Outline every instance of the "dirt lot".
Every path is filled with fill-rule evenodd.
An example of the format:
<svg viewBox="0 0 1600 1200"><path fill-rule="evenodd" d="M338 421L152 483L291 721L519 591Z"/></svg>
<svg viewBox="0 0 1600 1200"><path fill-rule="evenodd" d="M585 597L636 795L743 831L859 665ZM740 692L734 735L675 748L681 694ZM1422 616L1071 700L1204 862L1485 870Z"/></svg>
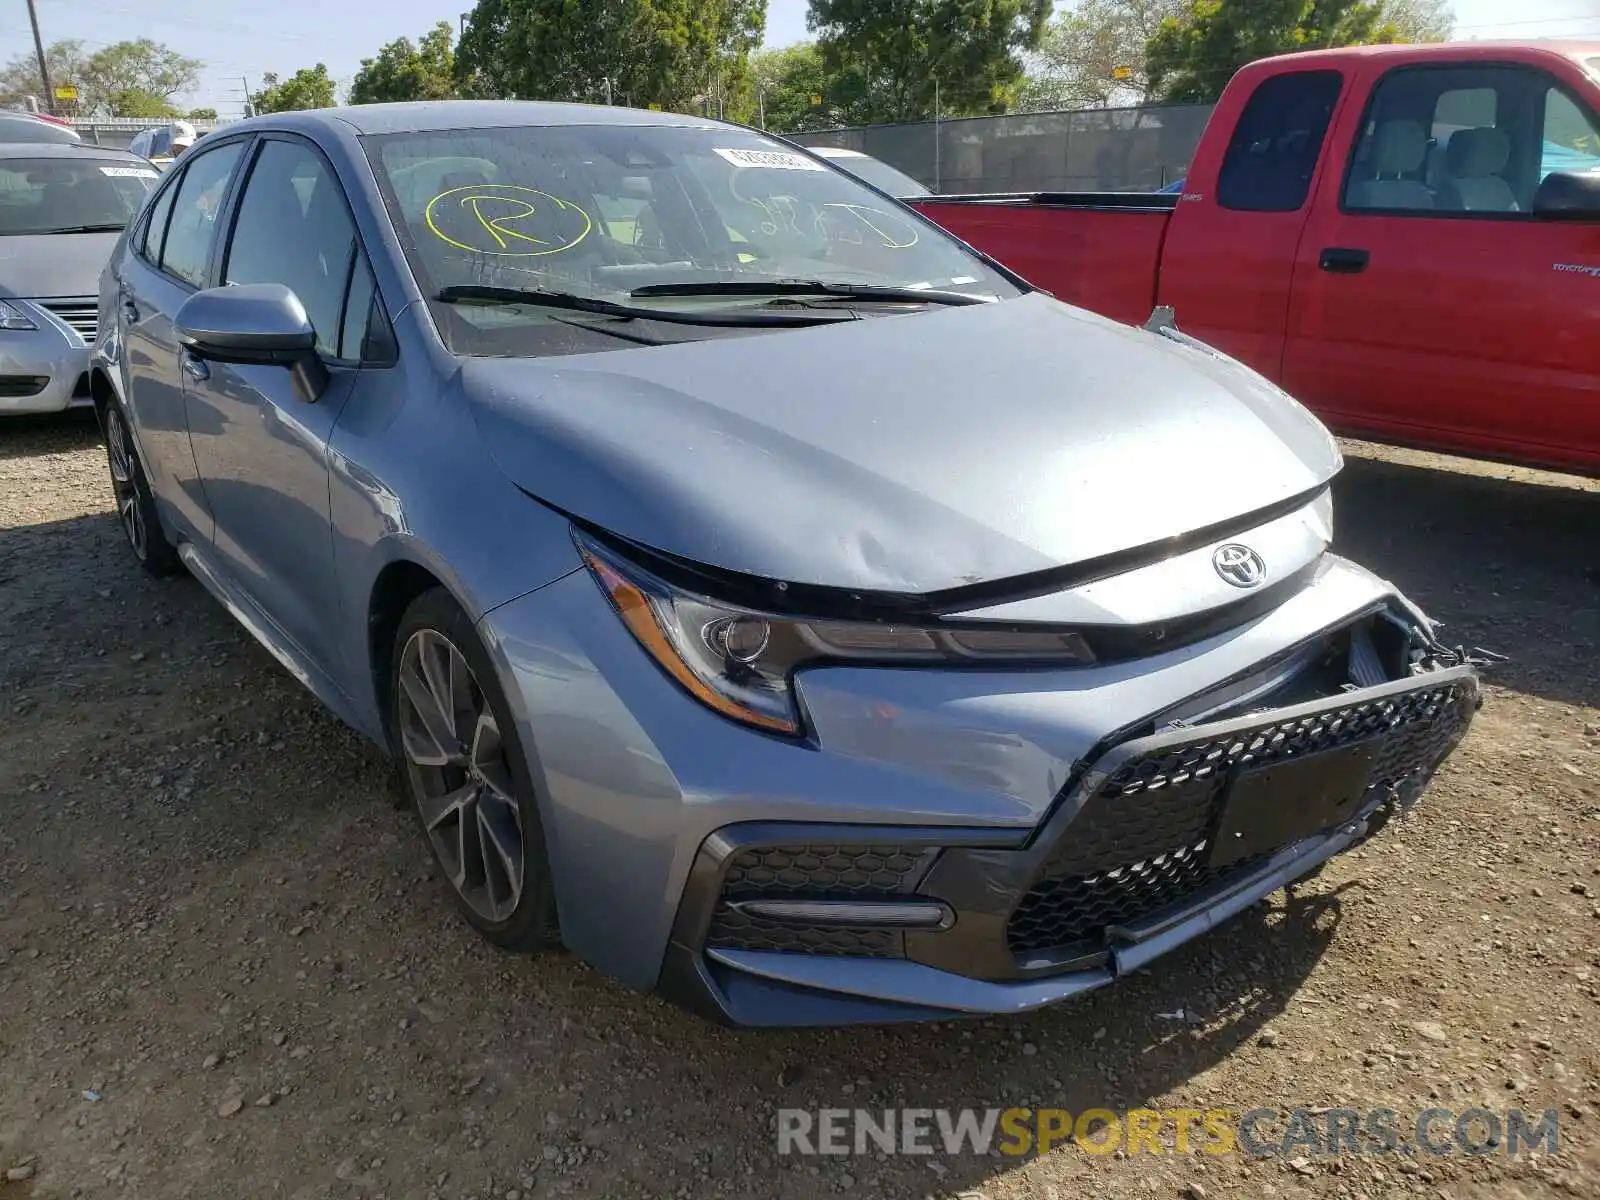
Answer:
<svg viewBox="0 0 1600 1200"><path fill-rule="evenodd" d="M8 422L0 432L0 1200L82 1195L488 1197L604 1196L1133 1197L1600 1197L1600 488L1570 479L1357 447L1339 488L1339 548L1400 582L1463 642L1508 654L1473 733L1412 821L1336 864L1293 905L1282 895L1119 987L1026 1019L920 1028L781 1034L730 1033L612 984L569 958L511 959L482 946L451 913L377 754L329 718L190 580L156 584L137 571L110 513L104 460L89 419ZM1268 1160L1192 1155L1093 1157L1070 1145L1038 1158L780 1159L772 1131L777 1107L1386 1106L1410 1118L1426 1107L1559 1108L1561 1151L1553 1157Z"/></svg>

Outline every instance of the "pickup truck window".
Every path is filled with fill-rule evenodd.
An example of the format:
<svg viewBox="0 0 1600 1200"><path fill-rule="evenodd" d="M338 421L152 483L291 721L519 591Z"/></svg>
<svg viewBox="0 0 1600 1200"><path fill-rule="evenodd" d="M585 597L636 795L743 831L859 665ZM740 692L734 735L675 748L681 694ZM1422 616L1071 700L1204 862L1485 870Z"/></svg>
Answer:
<svg viewBox="0 0 1600 1200"><path fill-rule="evenodd" d="M1593 117L1549 77L1530 67L1488 64L1483 66L1403 67L1387 73L1374 89L1344 184L1344 210L1502 218L1528 213L1539 182L1552 171L1600 168L1600 146Z"/></svg>
<svg viewBox="0 0 1600 1200"><path fill-rule="evenodd" d="M1344 78L1338 71L1307 71L1275 75L1260 83L1247 102L1232 135L1219 176L1217 198L1220 205L1231 210L1285 212L1297 210L1304 204Z"/></svg>
<svg viewBox="0 0 1600 1200"><path fill-rule="evenodd" d="M1543 136L1539 180L1554 172L1586 173L1600 171L1600 130L1591 114L1587 113L1567 94L1553 88L1546 95Z"/></svg>

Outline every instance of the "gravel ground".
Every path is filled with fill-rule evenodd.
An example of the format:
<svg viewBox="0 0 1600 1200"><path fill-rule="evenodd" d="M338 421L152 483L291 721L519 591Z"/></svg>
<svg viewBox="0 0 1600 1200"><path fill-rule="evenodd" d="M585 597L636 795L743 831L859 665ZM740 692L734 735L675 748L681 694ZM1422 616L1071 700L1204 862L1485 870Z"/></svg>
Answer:
<svg viewBox="0 0 1600 1200"><path fill-rule="evenodd" d="M478 942L450 912L378 754L329 718L192 581L152 582L136 569L110 511L104 459L91 420L75 416L0 425L0 1199L78 1195L525 1198L559 1196L1178 1197L1600 1197L1600 486L1567 478L1355 445L1339 487L1339 548L1401 583L1462 642L1506 653L1476 727L1412 820L1337 863L1292 902L1282 894L1122 985L1023 1019L917 1028L769 1034L730 1033L612 984L568 957L505 958ZM1559 1109L1561 1149L1554 1157L1271 1159L1190 1155L1092 1157L1069 1145L1035 1158L779 1158L773 1132L777 1107L1387 1106L1408 1117L1429 1106Z"/></svg>

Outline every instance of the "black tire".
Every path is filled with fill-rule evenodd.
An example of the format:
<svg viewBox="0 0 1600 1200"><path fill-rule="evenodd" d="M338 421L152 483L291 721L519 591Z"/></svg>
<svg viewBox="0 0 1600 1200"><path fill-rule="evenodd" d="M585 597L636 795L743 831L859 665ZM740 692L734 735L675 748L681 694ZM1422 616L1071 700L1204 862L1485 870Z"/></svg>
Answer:
<svg viewBox="0 0 1600 1200"><path fill-rule="evenodd" d="M444 588L434 588L414 599L402 616L391 650L388 718L399 783L453 900L468 923L491 944L508 951L528 953L549 949L560 943L556 907L536 793L517 730L493 665L469 619ZM462 765L420 764L413 756L416 739L438 746L406 684L426 684L427 672L418 672L422 654L439 655L441 640L459 653L470 673L465 687L446 687L453 698L448 723L465 760ZM522 868L514 899L493 896L497 884L510 884L505 864L513 856L490 853L510 831L504 818L510 814L518 824ZM463 805L431 830L425 808L437 814L443 801L477 787L478 798L470 802L471 818ZM503 768L477 761L485 714L493 725L499 753L485 756L503 761ZM478 834L478 869L472 869L470 845L462 840L470 822ZM458 854L440 847L454 840Z"/></svg>
<svg viewBox="0 0 1600 1200"><path fill-rule="evenodd" d="M146 473L122 410L115 400L106 404L103 426L113 493L119 521L131 548L144 570L154 577L171 577L182 570L181 559L163 532Z"/></svg>

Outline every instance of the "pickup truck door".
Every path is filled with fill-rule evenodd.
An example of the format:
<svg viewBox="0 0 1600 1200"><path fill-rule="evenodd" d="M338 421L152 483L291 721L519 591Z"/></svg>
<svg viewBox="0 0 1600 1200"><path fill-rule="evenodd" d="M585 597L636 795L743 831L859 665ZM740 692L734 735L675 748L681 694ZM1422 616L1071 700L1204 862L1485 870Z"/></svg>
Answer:
<svg viewBox="0 0 1600 1200"><path fill-rule="evenodd" d="M1275 380L1279 378L1295 257L1306 221L1307 201L1320 170L1321 148L1346 90L1344 72L1330 67L1287 69L1277 63L1243 68L1212 117L1166 235L1161 255L1157 301L1174 308L1179 326Z"/></svg>
<svg viewBox="0 0 1600 1200"><path fill-rule="evenodd" d="M1529 210L1542 177L1600 151L1600 126L1591 107L1594 86L1552 54L1547 66L1479 58L1441 65L1374 66L1366 109L1342 122L1333 144L1355 146L1344 171L1325 174L1296 262L1283 377L1287 389L1340 429L1475 454L1596 470L1600 456L1600 224L1535 219Z"/></svg>

